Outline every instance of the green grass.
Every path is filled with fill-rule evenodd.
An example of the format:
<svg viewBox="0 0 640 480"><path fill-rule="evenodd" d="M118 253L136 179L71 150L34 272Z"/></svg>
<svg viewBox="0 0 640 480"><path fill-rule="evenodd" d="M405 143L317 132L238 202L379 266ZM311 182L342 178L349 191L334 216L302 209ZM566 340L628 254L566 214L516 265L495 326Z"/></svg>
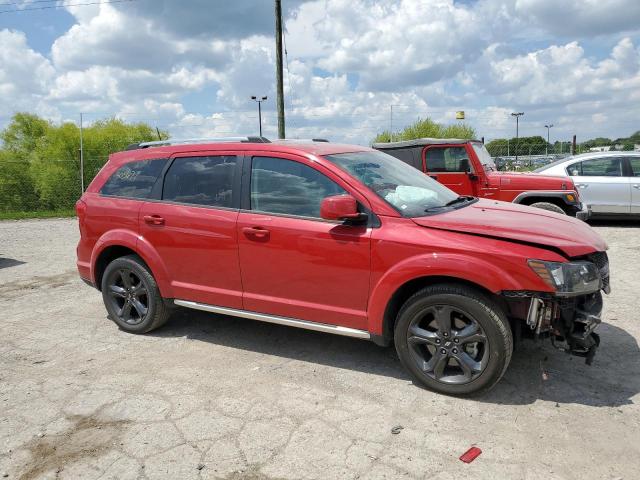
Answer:
<svg viewBox="0 0 640 480"><path fill-rule="evenodd" d="M45 211L22 211L4 212L0 211L0 220L20 220L25 219L48 218L74 217L76 214L74 209L66 209L68 210Z"/></svg>

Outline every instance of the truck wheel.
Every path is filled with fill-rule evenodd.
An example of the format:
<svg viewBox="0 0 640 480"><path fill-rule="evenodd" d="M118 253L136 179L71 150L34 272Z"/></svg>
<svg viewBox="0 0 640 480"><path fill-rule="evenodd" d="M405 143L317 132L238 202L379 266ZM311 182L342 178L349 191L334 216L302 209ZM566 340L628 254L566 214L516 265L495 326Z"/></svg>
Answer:
<svg viewBox="0 0 640 480"><path fill-rule="evenodd" d="M407 300L398 314L394 332L395 346L401 362L415 380L429 389L441 393L460 396L484 393L493 387L503 375L510 361L513 349L513 339L506 316L498 305L482 293L469 287L451 284L439 284L422 289Z"/></svg>
<svg viewBox="0 0 640 480"><path fill-rule="evenodd" d="M566 212L560 207L552 203L546 202L537 202L530 205L531 207L538 208L545 210L550 211L564 215L566 215Z"/></svg>
<svg viewBox="0 0 640 480"><path fill-rule="evenodd" d="M104 303L110 317L121 329L130 333L146 333L161 326L167 321L170 310L164 303L156 282L148 268L137 255L128 255L114 260L108 264L103 275L101 288Z"/></svg>

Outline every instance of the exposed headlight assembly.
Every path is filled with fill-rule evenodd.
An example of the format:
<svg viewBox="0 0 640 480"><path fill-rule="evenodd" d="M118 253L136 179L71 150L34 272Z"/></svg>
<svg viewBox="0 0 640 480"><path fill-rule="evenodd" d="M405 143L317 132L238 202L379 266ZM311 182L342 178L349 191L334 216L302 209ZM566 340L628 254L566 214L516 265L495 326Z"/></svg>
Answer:
<svg viewBox="0 0 640 480"><path fill-rule="evenodd" d="M578 261L565 263L553 262L538 260L529 260L528 263L533 270L543 281L556 290L559 295L572 295L592 293L598 291L602 286L600 274L595 264L588 261Z"/></svg>

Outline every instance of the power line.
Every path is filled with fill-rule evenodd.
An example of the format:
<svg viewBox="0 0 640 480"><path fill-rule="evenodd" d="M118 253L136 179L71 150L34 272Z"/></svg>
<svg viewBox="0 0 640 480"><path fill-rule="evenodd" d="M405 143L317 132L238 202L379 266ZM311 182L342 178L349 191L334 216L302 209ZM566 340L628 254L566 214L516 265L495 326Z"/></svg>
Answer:
<svg viewBox="0 0 640 480"><path fill-rule="evenodd" d="M0 14L7 13L17 13L21 12L30 11L52 9L57 9L69 7L82 6L101 5L106 4L125 3L133 2L139 0L108 0L106 1L99 1L83 3L65 4L60 4L20 9L18 8L10 10L0 10ZM10 5L8 4L0 4L1 5Z"/></svg>

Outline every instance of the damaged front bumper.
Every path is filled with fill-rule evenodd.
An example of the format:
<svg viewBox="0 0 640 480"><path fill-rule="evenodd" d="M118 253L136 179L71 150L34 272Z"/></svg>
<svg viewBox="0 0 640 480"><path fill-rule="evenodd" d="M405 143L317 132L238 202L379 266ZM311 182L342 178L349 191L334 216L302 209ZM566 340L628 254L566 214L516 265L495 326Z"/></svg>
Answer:
<svg viewBox="0 0 640 480"><path fill-rule="evenodd" d="M600 341L599 336L594 332L602 320L603 303L601 291L599 291L590 294L566 298L551 297L543 299L534 295L531 299L526 321L527 326L538 336L544 334L549 336L553 345L557 348L573 355L584 357L587 364L591 365Z"/></svg>

